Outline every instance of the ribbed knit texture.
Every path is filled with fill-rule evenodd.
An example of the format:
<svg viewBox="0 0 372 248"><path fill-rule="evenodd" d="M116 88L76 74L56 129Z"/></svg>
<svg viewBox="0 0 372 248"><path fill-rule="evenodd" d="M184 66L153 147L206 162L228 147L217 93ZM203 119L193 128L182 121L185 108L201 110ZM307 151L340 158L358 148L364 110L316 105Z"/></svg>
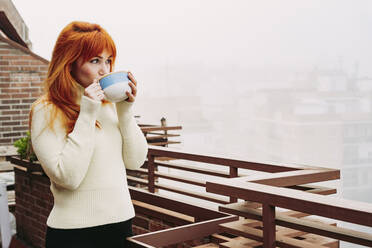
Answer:
<svg viewBox="0 0 372 248"><path fill-rule="evenodd" d="M134 217L134 209L131 201L126 179L126 169L137 169L144 163L147 153L147 142L136 122L131 111L132 104L124 101L119 103L102 105L100 101L95 101L83 95L80 102L81 110L73 130L68 136L57 114L52 130L46 126L51 116L51 106L41 101L34 106L31 128L31 137L34 150L45 172L51 181L51 190L54 197L54 205L47 221L47 225L54 228L78 228L89 227L124 221ZM101 128L95 127L96 119L101 124Z"/></svg>

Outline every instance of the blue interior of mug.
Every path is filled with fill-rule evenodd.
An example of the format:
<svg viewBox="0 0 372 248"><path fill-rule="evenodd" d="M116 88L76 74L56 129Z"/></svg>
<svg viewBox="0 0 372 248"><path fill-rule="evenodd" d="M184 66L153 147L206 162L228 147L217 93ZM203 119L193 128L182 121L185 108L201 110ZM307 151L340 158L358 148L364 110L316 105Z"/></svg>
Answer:
<svg viewBox="0 0 372 248"><path fill-rule="evenodd" d="M129 81L128 74L125 72L117 72L119 73L114 73L106 76L100 79L99 82L103 90L111 85L122 82L127 82Z"/></svg>

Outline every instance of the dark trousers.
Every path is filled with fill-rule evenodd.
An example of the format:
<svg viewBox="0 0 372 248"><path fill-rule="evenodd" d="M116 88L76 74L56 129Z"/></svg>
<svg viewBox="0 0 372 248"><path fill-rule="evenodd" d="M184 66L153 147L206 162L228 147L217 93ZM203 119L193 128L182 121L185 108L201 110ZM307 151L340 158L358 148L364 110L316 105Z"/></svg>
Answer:
<svg viewBox="0 0 372 248"><path fill-rule="evenodd" d="M115 248L119 248L130 247L128 242L125 238L132 236L132 219L122 222L117 223L109 224L86 228L70 229L59 229L47 227L46 238L46 248Z"/></svg>

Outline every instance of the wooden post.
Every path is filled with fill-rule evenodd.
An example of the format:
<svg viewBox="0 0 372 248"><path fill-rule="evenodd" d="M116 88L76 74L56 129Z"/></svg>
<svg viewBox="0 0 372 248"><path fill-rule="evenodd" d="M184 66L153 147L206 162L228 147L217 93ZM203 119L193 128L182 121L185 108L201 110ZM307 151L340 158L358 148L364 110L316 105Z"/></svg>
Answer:
<svg viewBox="0 0 372 248"><path fill-rule="evenodd" d="M229 178L233 178L238 177L238 169L239 168L230 166L229 169ZM229 201L230 203L234 203L237 202L237 198L235 197L231 197L230 195L229 199L230 197Z"/></svg>
<svg viewBox="0 0 372 248"><path fill-rule="evenodd" d="M148 188L149 192L154 193L155 193L155 176L154 174L155 170L155 166L154 162L155 156L148 154Z"/></svg>
<svg viewBox="0 0 372 248"><path fill-rule="evenodd" d="M167 127L166 120L163 116L161 119L161 125L162 127L166 127L166 125ZM169 137L165 136L165 138L163 138L167 141L165 142L168 142L168 138ZM167 130L164 130L164 135L166 135L167 135ZM163 145L166 147L168 147L168 144Z"/></svg>
<svg viewBox="0 0 372 248"><path fill-rule="evenodd" d="M4 248L8 248L11 240L11 234L10 219L9 215L8 198L6 186L6 182L0 181L0 221L1 235L2 247Z"/></svg>
<svg viewBox="0 0 372 248"><path fill-rule="evenodd" d="M275 206L274 206L264 203L263 206L263 211L262 215L263 221L263 247L266 248L275 248L276 246L276 239L275 234L276 236L275 216Z"/></svg>

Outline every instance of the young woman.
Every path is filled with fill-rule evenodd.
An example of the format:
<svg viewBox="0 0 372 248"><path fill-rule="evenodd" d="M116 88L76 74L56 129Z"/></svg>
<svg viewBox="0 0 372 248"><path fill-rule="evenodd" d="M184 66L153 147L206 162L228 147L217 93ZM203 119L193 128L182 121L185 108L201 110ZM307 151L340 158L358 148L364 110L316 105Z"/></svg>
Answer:
<svg viewBox="0 0 372 248"><path fill-rule="evenodd" d="M135 215L126 180L126 169L137 169L144 163L147 153L147 143L140 129L136 123L131 109L137 93L137 83L133 75L129 73L131 92L126 92L128 100L113 104L104 99L104 94L96 79L112 71L116 56L115 44L107 32L98 25L82 22L72 22L63 29L58 38L54 48L45 84L45 94L34 103L30 115L31 138L34 151L51 182L51 191L54 197L54 205L47 221L46 248L62 247L67 248L126 247L126 237L131 236L131 220Z"/></svg>

